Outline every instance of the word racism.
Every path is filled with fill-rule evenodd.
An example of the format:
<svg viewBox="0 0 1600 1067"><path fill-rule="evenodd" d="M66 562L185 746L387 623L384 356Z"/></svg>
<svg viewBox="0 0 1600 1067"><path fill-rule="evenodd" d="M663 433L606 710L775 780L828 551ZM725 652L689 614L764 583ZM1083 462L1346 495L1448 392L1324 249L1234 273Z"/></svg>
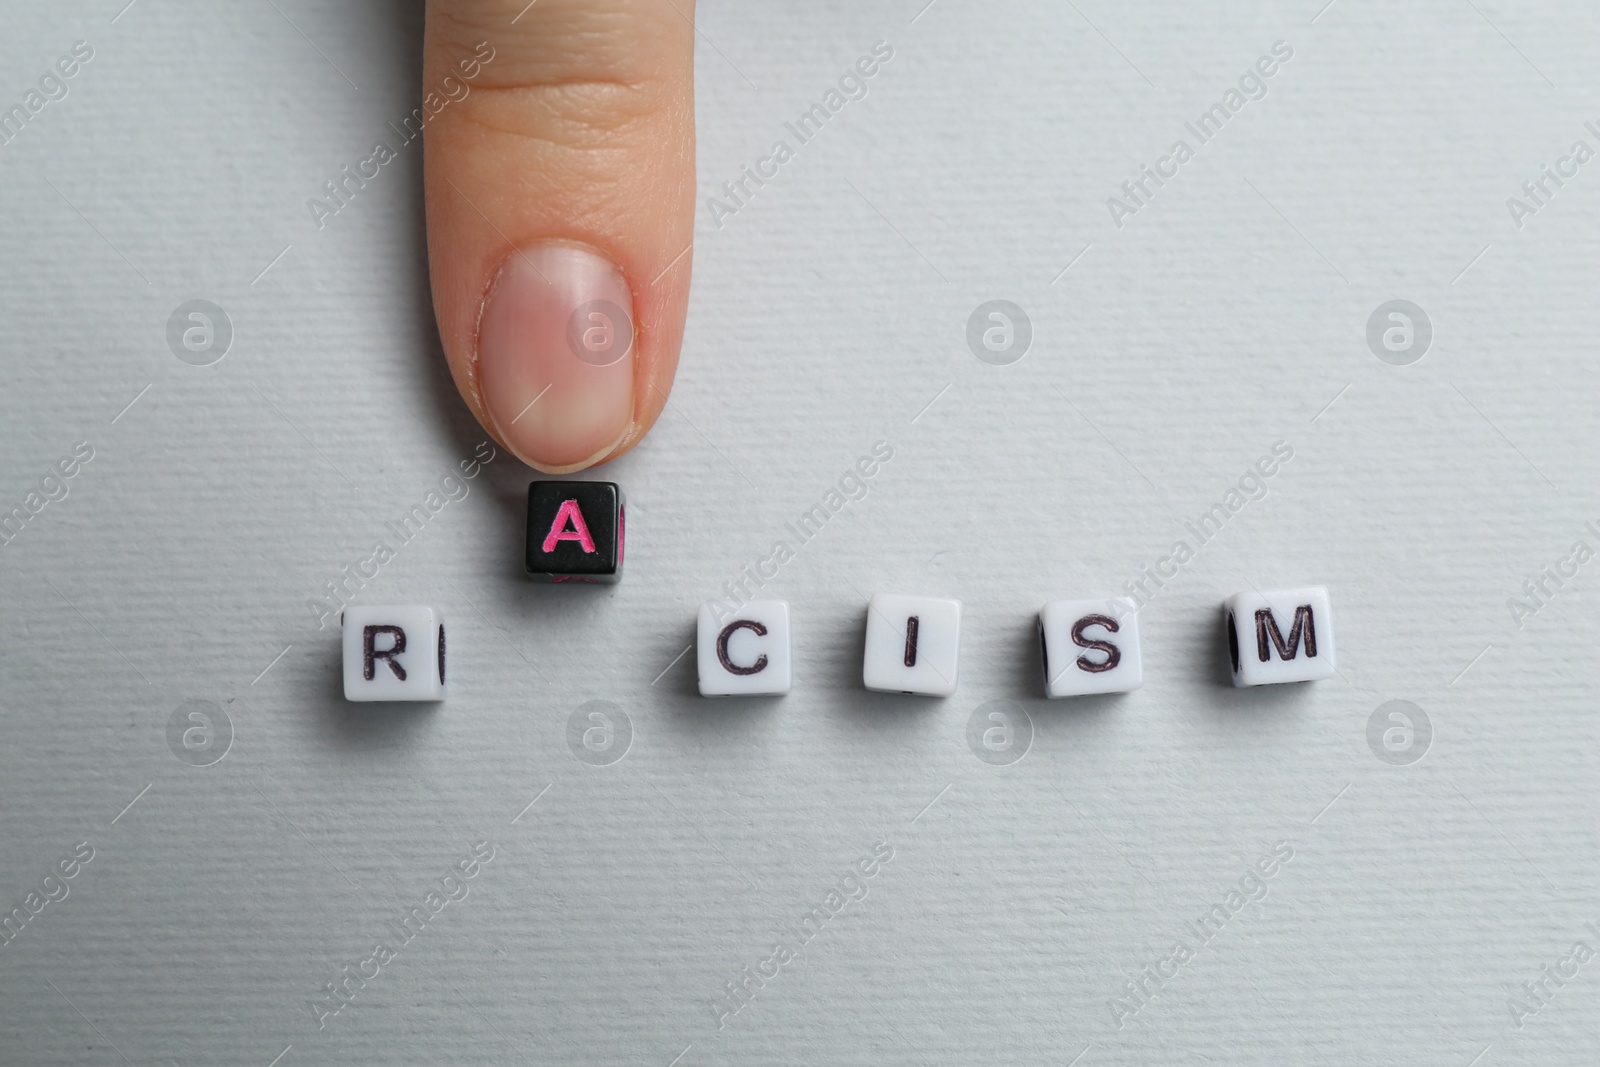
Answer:
<svg viewBox="0 0 1600 1067"><path fill-rule="evenodd" d="M1553 1000L1556 991L1578 976L1580 967L1594 958L1596 952L1585 942L1577 940L1566 955L1557 961L1555 967L1544 965L1540 977L1533 981L1524 981L1520 995L1508 996L1507 1003L1515 1028L1522 1029L1525 1019L1536 1014ZM1599 939L1600 931L1593 922L1585 922L1585 927ZM1552 982L1557 989L1551 989Z"/></svg>
<svg viewBox="0 0 1600 1067"><path fill-rule="evenodd" d="M725 1029L727 1018L738 1013L787 966L797 959L806 945L819 934L825 925L851 902L864 900L868 894L867 879L875 878L894 857L895 849L882 840L874 842L873 851L840 876L821 903L781 930L786 939L774 941L769 955L752 966L747 964L724 983L725 994L711 1002L710 1009L717 1021L718 1030Z"/></svg>
<svg viewBox="0 0 1600 1067"><path fill-rule="evenodd" d="M842 512L848 503L864 499L868 494L870 481L895 455L894 447L881 438L871 446L871 454L858 457L854 467L846 470L825 493L820 502L812 505L793 523L785 523L785 529L794 536L796 546L803 546L817 536L831 517ZM777 540L773 545L769 555L743 567L736 577L724 581L722 588L725 597L710 602L718 622L725 621L780 573L781 567L796 558L796 552L786 540Z"/></svg>
<svg viewBox="0 0 1600 1067"><path fill-rule="evenodd" d="M1595 151L1583 140L1579 139L1572 144L1567 154L1557 159L1553 173L1550 165L1543 165L1539 176L1522 184L1521 191L1527 199L1507 198L1506 205L1515 228L1520 231L1525 225L1524 219L1536 215L1565 185L1564 179L1571 180L1578 176L1581 166L1595 157ZM1593 122L1587 121L1583 125L1595 138L1600 138L1600 130Z"/></svg>
<svg viewBox="0 0 1600 1067"><path fill-rule="evenodd" d="M1185 931L1186 936L1175 939L1167 955L1151 965L1146 965L1137 976L1124 982L1124 996L1111 998L1108 1003L1112 1018L1118 1029L1152 1001L1167 982L1177 977L1180 972L1199 952L1186 938L1193 936L1201 949L1250 903L1259 903L1270 893L1265 879L1271 879L1294 858L1295 852L1288 841L1280 841L1274 845L1272 852L1258 859L1239 880L1237 889L1230 889L1221 904L1214 904L1198 919L1190 922Z"/></svg>
<svg viewBox="0 0 1600 1067"><path fill-rule="evenodd" d="M1226 91L1219 102L1213 104L1193 122L1185 122L1185 127L1202 147L1215 137L1226 123L1250 101L1263 99L1268 93L1267 81L1278 72L1280 62L1287 63L1294 55L1294 50L1287 42L1280 40L1271 45L1271 55L1263 55L1238 78L1237 87ZM1172 144L1168 154L1157 159L1154 166L1142 165L1138 176L1121 184L1125 199L1112 196L1106 202L1112 221L1119 230L1123 227L1123 219L1136 214L1153 199L1156 191L1178 175L1180 167L1195 158L1197 150L1185 140L1179 139Z"/></svg>
<svg viewBox="0 0 1600 1067"><path fill-rule="evenodd" d="M54 71L48 71L38 79L38 89L28 89L21 103L0 111L0 144L8 145L21 131L48 103L65 99L69 91L67 81L79 73L81 66L94 58L94 49L86 40L73 43L70 54L61 56L54 65Z"/></svg>
<svg viewBox="0 0 1600 1067"><path fill-rule="evenodd" d="M398 923L391 923L391 941L377 941L371 955L355 964L346 964L340 971L341 979L325 983L326 997L306 1002L322 1030L327 1019L340 1013L369 982L378 977L384 967L395 959L399 951L430 925L448 904L464 900L470 891L465 882L475 877L497 855L494 846L488 840L473 844L469 857L454 864L450 872L438 880L438 888L427 893L422 904L410 909Z"/></svg>
<svg viewBox="0 0 1600 1067"><path fill-rule="evenodd" d="M456 66L462 76L447 75L439 85L443 92L430 91L424 97L422 106L417 108L398 127L391 121L388 126L396 132L401 148L421 136L424 128L451 103L463 101L471 91L469 83L495 56L495 50L485 41L477 45L471 58L461 60ZM355 173L347 163L337 177L324 182L323 189L328 199L307 198L306 205L318 229L323 229L327 218L337 214L353 200L369 181L378 177L382 166L397 158L398 154L386 141L375 141L369 157L355 163Z"/></svg>
<svg viewBox="0 0 1600 1067"><path fill-rule="evenodd" d="M27 893L20 906L0 916L0 945L7 945L18 936L29 921L40 914L49 903L63 901L70 892L67 881L75 877L96 855L90 842L84 841L76 845L69 856L59 861L53 871L42 878L38 888Z"/></svg>
<svg viewBox="0 0 1600 1067"><path fill-rule="evenodd" d="M413 505L398 521L386 521L385 528L397 544L405 545L415 538L426 524L450 503L463 501L471 491L468 482L477 477L483 467L494 460L498 454L492 444L484 440L474 449L475 459L463 460L458 464L461 475L447 474L440 480L438 488L428 492L420 504ZM328 580L324 585L324 596L307 598L307 606L321 630L332 620L337 622L340 613L370 581L377 577L382 566L391 562L398 554L388 541L378 540L366 558L341 566L341 578Z"/></svg>
<svg viewBox="0 0 1600 1067"><path fill-rule="evenodd" d="M880 40L874 44L870 55L859 57L852 70L847 71L838 79L837 88L830 88L824 95L822 101L801 114L795 122L785 122L785 127L802 146L818 135L828 120L842 110L848 102L863 99L869 92L867 81L878 73L880 66L893 58L895 49L885 41ZM737 179L722 183L725 200L711 195L706 202L713 222L721 229L725 218L730 217L747 205L754 194L751 183L758 189L777 177L782 166L794 158L795 151L786 140L776 140L767 153L752 165L744 165Z"/></svg>
<svg viewBox="0 0 1600 1067"><path fill-rule="evenodd" d="M67 482L78 474L95 456L94 448L88 441L82 441L73 446L72 454L60 458L24 497L22 502L0 515L0 544L8 544L19 535L26 524L50 503L65 499L70 491Z"/></svg>

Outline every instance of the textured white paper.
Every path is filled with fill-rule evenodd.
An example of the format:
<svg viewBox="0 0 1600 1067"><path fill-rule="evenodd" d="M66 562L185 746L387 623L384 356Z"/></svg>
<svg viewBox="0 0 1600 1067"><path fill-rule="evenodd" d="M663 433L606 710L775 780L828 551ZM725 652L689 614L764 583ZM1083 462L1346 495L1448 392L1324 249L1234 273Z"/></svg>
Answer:
<svg viewBox="0 0 1600 1067"><path fill-rule="evenodd" d="M1600 161L1523 193L1600 125L1596 10L1580 3L973 3L701 3L697 44L700 198L692 305L673 401L642 448L602 472L629 493L628 574L614 587L529 584L520 563L526 469L489 449L443 367L431 315L416 142L319 230L305 202L418 106L420 4L91 0L5 6L0 111L21 101L80 39L95 54L0 152L0 505L9 512L87 441L93 454L0 552L0 909L29 913L0 955L0 1062L39 1065L504 1063L753 1064L1592 1064L1600 1052L1600 962L1572 963L1575 941L1600 951L1596 810L1596 604L1600 519L1595 346ZM354 708L341 699L339 627L307 605L349 573L378 567L357 602L434 604L450 619L448 702ZM792 605L796 687L783 699L709 702L695 693L694 613L784 542L794 555L759 592ZM1339 676L1307 686L1232 688L1218 606L1233 591L1324 584L1339 608ZM1044 700L1034 615L1047 599L1130 594L1140 582L1144 687L1126 696ZM964 602L960 690L943 702L862 691L866 599L880 589L936 592ZM233 335L221 361L196 367L168 347L168 318L195 299L223 308ZM804 143L788 131L882 40L894 55ZM1013 705L998 743L1030 747L1010 763L974 755L966 726L992 700ZM792 156L733 211L707 204L782 139ZM1408 366L1404 324L1373 312L1399 299L1427 314L1428 351ZM1226 98L1279 40L1294 52L1235 113ZM1107 205L1148 166L1172 172L1127 216ZM833 490L849 500L804 542L788 530ZM432 491L449 501L405 542L390 530ZM1203 145L1187 128L1216 105L1230 117Z"/></svg>

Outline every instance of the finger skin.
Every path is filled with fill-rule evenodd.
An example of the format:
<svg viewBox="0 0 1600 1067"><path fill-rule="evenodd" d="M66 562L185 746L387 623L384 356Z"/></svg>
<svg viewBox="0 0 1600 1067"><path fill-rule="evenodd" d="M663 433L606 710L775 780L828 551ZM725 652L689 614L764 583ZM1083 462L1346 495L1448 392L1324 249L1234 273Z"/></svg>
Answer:
<svg viewBox="0 0 1600 1067"><path fill-rule="evenodd" d="M470 88L429 118L424 139L425 194L432 294L443 347L456 384L481 424L506 448L542 470L571 470L623 454L647 432L662 410L676 369L689 289L695 187L692 0L561 0L428 0L422 92L442 95L446 77ZM479 350L481 318L503 264L521 249L550 243L588 249L616 265L633 300L633 419L622 438L601 455L577 457L550 443L556 407L534 407L517 426L498 425L485 398ZM528 455L531 428L539 450L546 455ZM462 62L480 59L470 80Z"/></svg>

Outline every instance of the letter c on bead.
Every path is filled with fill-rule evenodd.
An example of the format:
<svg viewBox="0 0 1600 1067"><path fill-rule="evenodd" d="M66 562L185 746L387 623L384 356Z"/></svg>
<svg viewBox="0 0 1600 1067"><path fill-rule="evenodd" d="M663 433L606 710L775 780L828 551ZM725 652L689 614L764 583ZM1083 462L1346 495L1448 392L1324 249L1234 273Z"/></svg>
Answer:
<svg viewBox="0 0 1600 1067"><path fill-rule="evenodd" d="M765 669L768 663L768 658L763 652L750 667L736 664L731 660L728 649L729 641L735 631L742 628L751 630L758 636L765 636L769 630L762 623L746 619L739 619L729 624L720 631L716 643L716 650L719 662L723 668L733 674L743 676L753 675Z"/></svg>

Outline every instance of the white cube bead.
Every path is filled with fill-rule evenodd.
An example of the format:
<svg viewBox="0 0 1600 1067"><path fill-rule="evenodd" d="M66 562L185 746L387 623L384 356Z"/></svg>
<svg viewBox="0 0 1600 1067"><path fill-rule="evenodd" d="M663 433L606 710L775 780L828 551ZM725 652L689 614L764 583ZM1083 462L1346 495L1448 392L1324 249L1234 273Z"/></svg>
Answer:
<svg viewBox="0 0 1600 1067"><path fill-rule="evenodd" d="M1335 674L1335 643L1328 592L1323 586L1261 592L1254 590L1233 595L1224 603L1233 681L1239 687L1325 679Z"/></svg>
<svg viewBox="0 0 1600 1067"><path fill-rule="evenodd" d="M699 610L697 624L697 651L699 690L702 696L777 695L790 692L792 665L788 604L781 600L751 600L730 613L725 608L719 613L724 601L707 602Z"/></svg>
<svg viewBox="0 0 1600 1067"><path fill-rule="evenodd" d="M346 607L342 615L344 694L348 701L441 701L444 696L445 662L445 634L441 612L426 606L361 606Z"/></svg>
<svg viewBox="0 0 1600 1067"><path fill-rule="evenodd" d="M1038 622L1043 652L1046 694L1052 698L1131 691L1142 685L1142 667L1136 606L1129 598L1059 600L1045 604L1039 613Z"/></svg>
<svg viewBox="0 0 1600 1067"><path fill-rule="evenodd" d="M949 696L956 692L961 608L958 600L890 594L873 595L868 609L863 668L863 684L869 690L940 696Z"/></svg>

